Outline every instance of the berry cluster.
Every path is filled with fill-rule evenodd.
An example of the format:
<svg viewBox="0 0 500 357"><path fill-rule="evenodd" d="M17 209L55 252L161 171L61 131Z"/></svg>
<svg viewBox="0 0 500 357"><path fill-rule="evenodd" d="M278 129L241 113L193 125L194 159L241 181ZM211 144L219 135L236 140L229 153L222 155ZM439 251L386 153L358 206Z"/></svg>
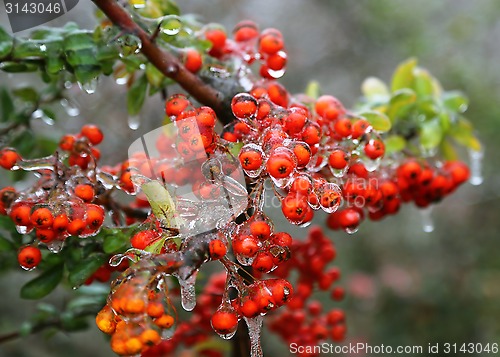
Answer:
<svg viewBox="0 0 500 357"><path fill-rule="evenodd" d="M99 329L105 333L111 335L111 348L116 354L127 356L136 355L159 343L161 339L171 335L176 319L176 311L169 299L167 283L162 275L152 275L149 270L138 271L134 269L124 273L125 278L115 281L112 286L112 291L108 299L108 304L96 315L96 323Z"/></svg>
<svg viewBox="0 0 500 357"><path fill-rule="evenodd" d="M290 255L290 249L292 242L292 238L288 233L282 232L273 232L273 225L269 218L261 211L257 211L244 223L240 225L232 238L232 246L233 252L240 263L244 265L251 265L254 271L264 273L268 273L277 268L282 263L289 259Z"/></svg>
<svg viewBox="0 0 500 357"><path fill-rule="evenodd" d="M343 194L348 206L330 215L327 221L329 227L333 229L342 229L350 233L355 232L366 215L372 220L379 220L387 215L397 213L402 203L412 201L419 207L423 208L439 201L452 192L469 178L470 174L469 169L464 163L457 161L449 161L431 166L431 163L414 159L407 159L394 169L388 167L380 172L368 172L362 164L352 165L346 175L346 179L343 185Z"/></svg>
<svg viewBox="0 0 500 357"><path fill-rule="evenodd" d="M228 39L224 29L214 26L208 26L202 30L201 36L208 40L212 45L208 53L215 58L222 60L228 60L228 57L237 57L249 65L253 64L257 61L260 63L259 72L262 78L273 79L280 78L284 74L287 61L287 54L285 49L283 36L279 30L272 28L267 28L261 32L256 24L251 21L242 21L236 25L233 31L233 39ZM191 60L188 56L184 63L189 70L195 72L201 68L201 55L191 54ZM195 50L188 50L190 54Z"/></svg>
<svg viewBox="0 0 500 357"><path fill-rule="evenodd" d="M308 238L304 241L294 240L292 247L292 258L272 273L283 278L288 278L294 270L298 272L297 282L294 295L287 305L288 309L277 312L271 319L269 325L270 329L288 343L296 343L302 346L314 346L329 338L335 342L343 341L346 330L344 315L343 311L339 309L333 309L322 314L322 305L317 301L306 302L312 297L315 287L322 291L330 291L330 298L336 301L342 300L344 293L343 287L331 287L341 276L338 268L328 268L328 264L336 257L336 251L330 239L326 237L320 227L312 227L309 232Z"/></svg>
<svg viewBox="0 0 500 357"><path fill-rule="evenodd" d="M68 134L63 136L59 143L59 148L70 153L68 160L69 165L72 166L76 165L84 170L88 168L89 164L93 161L93 166L95 167L97 161L101 158L100 150L93 146L100 144L104 138L104 136L100 128L95 125L88 124L83 126L79 134Z"/></svg>

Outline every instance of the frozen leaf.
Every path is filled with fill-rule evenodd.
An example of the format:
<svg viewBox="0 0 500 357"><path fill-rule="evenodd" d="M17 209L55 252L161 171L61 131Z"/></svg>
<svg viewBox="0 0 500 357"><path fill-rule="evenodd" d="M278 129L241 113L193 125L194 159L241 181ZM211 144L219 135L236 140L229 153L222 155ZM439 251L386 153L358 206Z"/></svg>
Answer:
<svg viewBox="0 0 500 357"><path fill-rule="evenodd" d="M167 189L158 181L150 181L142 184L141 189L145 194L151 206L153 212L158 219L166 226L172 228L179 228L179 225L175 216L175 203Z"/></svg>

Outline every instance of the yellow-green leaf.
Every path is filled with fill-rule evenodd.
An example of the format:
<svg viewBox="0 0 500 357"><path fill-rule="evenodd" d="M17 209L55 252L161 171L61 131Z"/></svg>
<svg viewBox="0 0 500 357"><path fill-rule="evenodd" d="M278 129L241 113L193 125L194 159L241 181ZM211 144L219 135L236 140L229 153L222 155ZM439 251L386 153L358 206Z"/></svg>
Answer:
<svg viewBox="0 0 500 357"><path fill-rule="evenodd" d="M167 189L158 181L150 181L142 184L141 189L145 194L151 206L153 212L158 219L164 223L167 227L174 228L179 228L179 225L175 216L175 203Z"/></svg>
<svg viewBox="0 0 500 357"><path fill-rule="evenodd" d="M363 94L367 99L373 100L379 98L387 98L389 95L389 91L387 85L383 81L378 78L374 77L367 77L363 82L361 88Z"/></svg>
<svg viewBox="0 0 500 357"><path fill-rule="evenodd" d="M417 97L414 91L408 88L404 88L394 92L390 100L389 105L387 112L388 117L390 118L393 124L397 118L404 116L407 112L413 105L416 101Z"/></svg>
<svg viewBox="0 0 500 357"><path fill-rule="evenodd" d="M390 119L384 114L379 112L373 111L366 111L368 112L363 112L359 114L359 115L363 117L370 123L374 130L381 132L386 132L390 130L392 125Z"/></svg>
<svg viewBox="0 0 500 357"><path fill-rule="evenodd" d="M413 72L414 76L414 83L413 87L418 96L425 97L432 96L434 93L433 78L427 70L419 68L415 68Z"/></svg>
<svg viewBox="0 0 500 357"><path fill-rule="evenodd" d="M406 88L412 88L413 86L414 76L413 72L417 64L417 60L414 58L410 58L399 65L396 69L393 75L391 83L391 91L394 92L401 89Z"/></svg>

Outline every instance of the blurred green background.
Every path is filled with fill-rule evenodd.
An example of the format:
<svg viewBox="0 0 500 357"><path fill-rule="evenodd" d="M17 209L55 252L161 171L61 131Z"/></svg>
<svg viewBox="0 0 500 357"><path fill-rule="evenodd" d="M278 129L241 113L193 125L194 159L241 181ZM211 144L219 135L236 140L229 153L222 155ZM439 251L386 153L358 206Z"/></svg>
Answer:
<svg viewBox="0 0 500 357"><path fill-rule="evenodd" d="M359 86L366 76L376 76L388 82L395 65L413 55L441 81L445 89L460 89L471 99L467 115L474 124L485 147L484 183L477 187L467 184L434 208L435 231L423 233L420 212L406 205L398 215L377 223L365 222L354 236L329 231L338 249L337 265L342 269L342 283L347 289L347 299L339 305L346 310L349 342L366 342L372 345L423 345L448 342L461 344L467 342L500 343L500 140L500 45L500 2L496 0L422 0L416 1L394 0L318 0L314 1L282 0L267 0L178 1L182 11L198 13L205 22L219 22L229 30L241 19L253 19L263 28L275 27L283 31L289 56L289 67L282 81L292 93L302 92L310 80L318 80L324 93L334 94L350 108L360 94ZM74 119L63 115L56 129L40 125L39 130L46 135L56 138L65 131L75 131L84 122L101 123L107 138L102 147L105 162L116 162L125 158L125 145L161 123L163 106L159 98L150 100L141 114L142 124L138 131L128 129L124 88L116 86L110 78L99 82L97 94L90 95L77 91L72 94L82 114ZM59 334L47 340L40 334L0 345L0 356L112 356L104 337L92 326L92 331L70 335ZM0 276L2 291L0 298L0 333L16 330L34 310L33 303L18 299L19 286L34 275L20 272ZM93 5L88 1L80 1L79 5L67 15L49 24L56 26L69 20L77 21L81 27L94 28ZM263 344L268 356L287 355L287 348L265 334ZM61 305L69 294L61 290L47 299ZM12 78L0 74L1 85L13 83ZM23 76L15 85L33 81L32 77ZM295 236L306 236L305 229L294 229ZM323 225L325 216L317 214L316 222ZM3 12L0 18L2 25L7 24ZM280 212L275 219L282 220Z"/></svg>

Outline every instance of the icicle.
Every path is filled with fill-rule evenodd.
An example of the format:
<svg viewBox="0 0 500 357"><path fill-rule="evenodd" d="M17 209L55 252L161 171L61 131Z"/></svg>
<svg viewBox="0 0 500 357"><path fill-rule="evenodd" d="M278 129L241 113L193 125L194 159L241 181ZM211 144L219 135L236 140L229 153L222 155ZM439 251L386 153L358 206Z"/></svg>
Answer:
<svg viewBox="0 0 500 357"><path fill-rule="evenodd" d="M66 98L65 98L60 101L60 102L63 107L68 115L72 117L78 116L80 113L80 111L75 103Z"/></svg>
<svg viewBox="0 0 500 357"><path fill-rule="evenodd" d="M429 233L433 231L434 231L434 223L432 217L433 206L428 206L428 207L421 209L420 210L422 221L422 227L424 232Z"/></svg>
<svg viewBox="0 0 500 357"><path fill-rule="evenodd" d="M260 337L263 321L263 316L260 315L254 318L248 318L244 317L246 323L248 327L251 347L251 357L262 357L263 354L260 342Z"/></svg>
<svg viewBox="0 0 500 357"><path fill-rule="evenodd" d="M191 311L195 308L196 304L195 284L197 275L197 271L194 271L186 280L179 278L181 297L181 304L183 308L187 311Z"/></svg>
<svg viewBox="0 0 500 357"><path fill-rule="evenodd" d="M469 152L470 167L471 173L469 182L473 185L478 186L476 185L480 185L483 181L482 170L482 164L484 153L482 150L477 151L475 150L470 149Z"/></svg>

